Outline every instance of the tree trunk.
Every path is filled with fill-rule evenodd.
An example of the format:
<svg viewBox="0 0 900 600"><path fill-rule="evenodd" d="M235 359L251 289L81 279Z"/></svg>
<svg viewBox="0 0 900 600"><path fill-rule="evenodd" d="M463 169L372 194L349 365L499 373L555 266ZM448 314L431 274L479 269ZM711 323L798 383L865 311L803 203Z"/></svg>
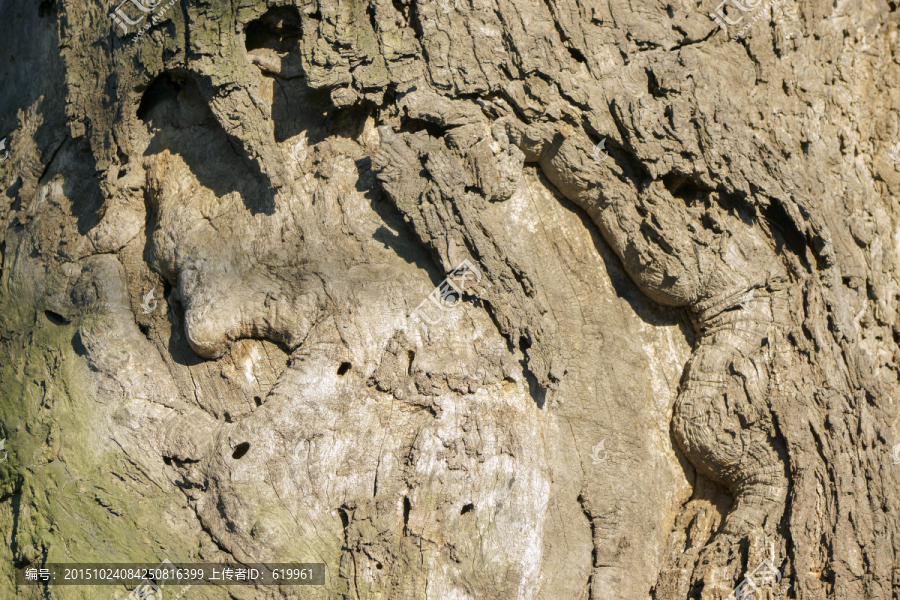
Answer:
<svg viewBox="0 0 900 600"><path fill-rule="evenodd" d="M208 2L138 0L117 6L69 0L4 1L0 31L5 86L0 91L0 164L7 200L0 232L0 434L8 460L0 462L0 598L125 598L126 587L21 585L14 570L61 562L325 563L324 586L195 586L185 595L218 598L719 600L734 597L854 600L900 598L897 475L900 464L900 214L900 114L896 5L696 4L468 1Z"/></svg>

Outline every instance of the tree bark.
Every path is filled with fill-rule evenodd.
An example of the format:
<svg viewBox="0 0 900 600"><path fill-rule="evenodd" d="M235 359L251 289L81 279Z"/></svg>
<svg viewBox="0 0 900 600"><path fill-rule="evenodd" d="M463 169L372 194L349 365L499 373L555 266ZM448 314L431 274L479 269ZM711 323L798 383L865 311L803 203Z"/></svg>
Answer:
<svg viewBox="0 0 900 600"><path fill-rule="evenodd" d="M0 231L0 435L9 459L0 463L0 598L125 598L126 588L22 586L14 569L60 562L325 562L324 586L196 586L187 593L200 598L724 599L755 576L755 599L900 598L897 497L900 405L900 214L900 106L893 90L900 78L896 6L868 0L853 6L733 2L727 6L650 3L362 0L104 3L3 0L0 30L4 88L0 90L0 167L6 198Z"/></svg>

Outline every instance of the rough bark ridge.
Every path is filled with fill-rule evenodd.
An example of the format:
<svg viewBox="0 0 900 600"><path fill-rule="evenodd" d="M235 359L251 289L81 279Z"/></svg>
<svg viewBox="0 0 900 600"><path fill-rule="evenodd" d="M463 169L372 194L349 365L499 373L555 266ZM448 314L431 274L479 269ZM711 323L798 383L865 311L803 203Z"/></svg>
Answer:
<svg viewBox="0 0 900 600"><path fill-rule="evenodd" d="M900 47L896 6L875 0L819 6L779 3L735 41L706 15L716 6L541 0L267 2L153 3L146 32L122 34L102 2L3 0L0 50L15 60L4 68L0 123L9 134L10 159L0 163L7 200L2 229L0 428L10 459L0 466L0 573L10 597L39 598L50 590L14 586L12 568L49 561L306 561L327 563L323 588L194 588L197 598L545 598L722 599L753 567L770 558L785 576L762 591L763 597L884 599L900 597L896 467L892 460L900 394L900 220L896 204L900 175L889 154L900 137ZM442 312L423 330L406 317L464 259L477 266L480 289L431 303ZM58 588L54 598L95 598L110 588Z"/></svg>

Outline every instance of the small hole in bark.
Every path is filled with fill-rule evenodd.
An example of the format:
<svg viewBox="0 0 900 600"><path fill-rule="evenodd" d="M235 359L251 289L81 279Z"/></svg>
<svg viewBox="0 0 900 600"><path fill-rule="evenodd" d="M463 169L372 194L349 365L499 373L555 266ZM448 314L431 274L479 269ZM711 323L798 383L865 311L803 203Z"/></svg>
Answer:
<svg viewBox="0 0 900 600"><path fill-rule="evenodd" d="M702 190L687 176L677 173L669 173L662 178L664 184L667 190L671 193L673 197L681 199L687 206L693 206L696 202L698 195Z"/></svg>
<svg viewBox="0 0 900 600"><path fill-rule="evenodd" d="M519 346L520 350L524 351L530 349L531 345L532 345L530 340L525 336L521 336L519 342Z"/></svg>
<svg viewBox="0 0 900 600"><path fill-rule="evenodd" d="M166 466L171 466L172 464L172 459L169 457L163 457L164 464L168 465Z"/></svg>
<svg viewBox="0 0 900 600"><path fill-rule="evenodd" d="M242 458L249 450L250 446L249 442L243 442L245 443L238 444L233 451L232 458L236 460Z"/></svg>
<svg viewBox="0 0 900 600"><path fill-rule="evenodd" d="M262 401L260 397L259 396L255 396L254 399L255 405L258 407L262 405Z"/></svg>
<svg viewBox="0 0 900 600"><path fill-rule="evenodd" d="M49 310L45 310L44 313L48 320L55 325L61 326L69 323L69 320L57 313Z"/></svg>
<svg viewBox="0 0 900 600"><path fill-rule="evenodd" d="M471 502L462 507L460 514L463 515L474 510L474 506Z"/></svg>
<svg viewBox="0 0 900 600"><path fill-rule="evenodd" d="M378 562L380 563L376 563L376 569L380 570L384 568L383 567L382 563Z"/></svg>
<svg viewBox="0 0 900 600"><path fill-rule="evenodd" d="M146 123L150 113L154 107L168 100L175 101L182 88L182 84L175 81L169 73L164 73L156 78L144 92L137 111L137 117Z"/></svg>
<svg viewBox="0 0 900 600"><path fill-rule="evenodd" d="M346 374L351 368L352 367L351 363L347 362L343 362L339 367L337 372L338 376L342 376Z"/></svg>

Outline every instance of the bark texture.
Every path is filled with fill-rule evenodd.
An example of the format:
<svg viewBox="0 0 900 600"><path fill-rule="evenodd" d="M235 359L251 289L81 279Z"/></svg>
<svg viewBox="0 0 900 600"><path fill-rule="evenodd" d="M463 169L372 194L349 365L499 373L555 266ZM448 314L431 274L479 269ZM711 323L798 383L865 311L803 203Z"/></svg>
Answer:
<svg viewBox="0 0 900 600"><path fill-rule="evenodd" d="M15 586L14 569L49 562L324 562L327 583L320 587L193 587L190 598L721 600L766 559L784 576L765 585L755 598L884 600L900 598L900 534L897 508L900 461L900 156L900 47L897 5L879 0L812 5L787 1L726 11L725 30L710 18L714 4L595 0L331 0L133 1L113 20L117 6L90 0L0 0L1 135L6 135L0 227L0 434L9 458L0 465L0 598L122 598L125 588Z"/></svg>

